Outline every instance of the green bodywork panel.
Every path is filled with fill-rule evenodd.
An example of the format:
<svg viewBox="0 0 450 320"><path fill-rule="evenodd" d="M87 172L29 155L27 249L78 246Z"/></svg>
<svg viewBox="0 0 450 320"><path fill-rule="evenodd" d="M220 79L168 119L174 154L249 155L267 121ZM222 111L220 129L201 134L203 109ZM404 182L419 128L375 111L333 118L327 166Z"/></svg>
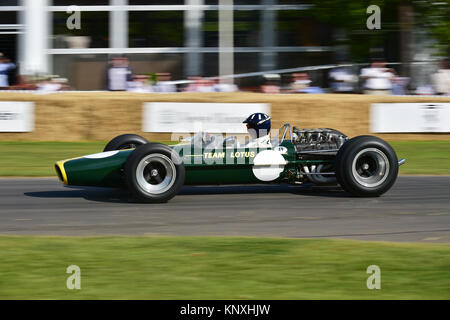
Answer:
<svg viewBox="0 0 450 320"><path fill-rule="evenodd" d="M173 147L182 158L184 164L186 169L186 173L185 184L191 185L200 184L232 184L255 183L261 183L261 181L255 177L252 170L254 158L258 153L268 149L258 148L229 148L216 150L214 149L208 149L197 148L193 145L184 146L179 145ZM295 160L295 154L289 152L288 147L288 154L284 156L287 161L292 158L288 155L293 155ZM281 174L278 180L282 179L285 175ZM288 142L293 147L292 143Z"/></svg>
<svg viewBox="0 0 450 320"><path fill-rule="evenodd" d="M63 165L67 175L68 184L73 185L98 186L109 187L114 187L123 185L121 169L129 156L133 150L124 150L116 153L115 155L103 158L90 158L82 157L66 161Z"/></svg>
<svg viewBox="0 0 450 320"><path fill-rule="evenodd" d="M170 146L182 157L186 172L185 179L185 184L189 185L212 184L232 184L265 183L254 176L252 171L254 158L260 152L269 149L251 148L228 148L219 150L198 148L190 144ZM104 157L100 154L87 156L64 161L63 163L68 185L102 186L107 187L121 187L124 183L122 169L128 157L132 153L133 149L115 151L109 156ZM290 173L294 174L298 165L309 161L296 160L295 148L290 140L285 140L279 145L287 149L283 156L287 163L277 179L269 182L278 182L282 180Z"/></svg>

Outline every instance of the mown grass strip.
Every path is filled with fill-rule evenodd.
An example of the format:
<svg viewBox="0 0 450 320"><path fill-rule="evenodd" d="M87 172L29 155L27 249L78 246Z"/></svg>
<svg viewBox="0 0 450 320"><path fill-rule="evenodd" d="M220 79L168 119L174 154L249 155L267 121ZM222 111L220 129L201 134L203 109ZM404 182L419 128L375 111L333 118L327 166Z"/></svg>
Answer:
<svg viewBox="0 0 450 320"><path fill-rule="evenodd" d="M0 142L0 176L27 176L31 177L46 176L54 176L55 174L53 166L56 161L60 160L93 153L101 152L106 144L106 142ZM391 142L399 158L404 157L408 161L400 169L400 174L444 175L450 175L450 141L409 141L395 142Z"/></svg>
<svg viewBox="0 0 450 320"><path fill-rule="evenodd" d="M88 237L84 238L58 237L21 237L1 236L0 241L0 299L450 299L450 244L393 243L368 242L344 240L211 237ZM66 285L67 275L66 268L70 265L78 265L81 270L81 290L67 290ZM369 275L366 271L369 265L378 265L381 270L381 290L369 290L365 284Z"/></svg>
<svg viewBox="0 0 450 320"><path fill-rule="evenodd" d="M445 175L450 175L450 141L392 141L391 144L398 156L398 158L405 158L407 162L402 166L400 168L400 174Z"/></svg>

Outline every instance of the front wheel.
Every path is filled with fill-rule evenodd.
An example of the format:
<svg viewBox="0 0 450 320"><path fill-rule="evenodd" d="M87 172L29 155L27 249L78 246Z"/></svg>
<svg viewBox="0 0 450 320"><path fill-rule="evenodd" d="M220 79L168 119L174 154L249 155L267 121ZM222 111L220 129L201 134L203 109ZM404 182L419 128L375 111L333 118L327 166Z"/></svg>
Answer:
<svg viewBox="0 0 450 320"><path fill-rule="evenodd" d="M116 137L111 140L105 147L103 151L104 152L116 150L131 149L135 148L141 145L148 143L148 141L144 138L138 135L132 134L124 134Z"/></svg>
<svg viewBox="0 0 450 320"><path fill-rule="evenodd" d="M178 154L169 147L165 145L153 143L149 143L141 146L131 153L124 166L125 181L128 188L135 197L142 202L155 203L166 202L175 196L184 184L185 172L184 164Z"/></svg>
<svg viewBox="0 0 450 320"><path fill-rule="evenodd" d="M396 180L398 173L398 162L396 154L390 145L381 139L371 136L359 136L346 141L337 153L335 167L337 180L344 190L356 196L367 197L372 197L379 196L389 190Z"/></svg>

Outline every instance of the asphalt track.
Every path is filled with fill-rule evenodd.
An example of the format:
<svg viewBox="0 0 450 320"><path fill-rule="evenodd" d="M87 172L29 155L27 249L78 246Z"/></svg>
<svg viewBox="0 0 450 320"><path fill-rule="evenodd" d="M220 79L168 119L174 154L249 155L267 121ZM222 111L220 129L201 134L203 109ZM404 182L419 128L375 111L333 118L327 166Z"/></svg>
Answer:
<svg viewBox="0 0 450 320"><path fill-rule="evenodd" d="M262 236L305 238L339 238L396 241L450 242L450 177L425 177L401 176L389 192L378 198L353 198L337 187L291 186L287 185L229 186L208 186L184 187L179 195L166 204L145 204L137 203L120 189L113 189L78 187L64 187L55 179L0 179L0 235L68 235L75 236L98 235L189 235Z"/></svg>

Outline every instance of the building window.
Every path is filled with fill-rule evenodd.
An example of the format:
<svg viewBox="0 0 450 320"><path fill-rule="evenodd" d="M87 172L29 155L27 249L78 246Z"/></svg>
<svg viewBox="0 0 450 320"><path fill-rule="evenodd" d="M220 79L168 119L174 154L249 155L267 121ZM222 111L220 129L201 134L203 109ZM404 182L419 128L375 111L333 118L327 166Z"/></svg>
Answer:
<svg viewBox="0 0 450 320"><path fill-rule="evenodd" d="M70 15L65 12L53 12L53 48L107 48L109 45L109 12L86 11L81 13L81 29L69 30L66 25L67 20Z"/></svg>
<svg viewBox="0 0 450 320"><path fill-rule="evenodd" d="M18 6L19 4L19 0L2 0L0 6ZM1 20L0 21L2 21L3 24L3 20Z"/></svg>
<svg viewBox="0 0 450 320"><path fill-rule="evenodd" d="M80 5L78 6L85 5L108 5L110 4L110 0L53 0L53 5L56 6L63 6Z"/></svg>
<svg viewBox="0 0 450 320"><path fill-rule="evenodd" d="M259 46L260 15L260 11L235 11L233 17L234 15L234 46L239 47L255 47Z"/></svg>
<svg viewBox="0 0 450 320"><path fill-rule="evenodd" d="M131 5L184 5L185 0L128 0L128 4Z"/></svg>
<svg viewBox="0 0 450 320"><path fill-rule="evenodd" d="M181 11L167 11L133 12L134 11L128 13L129 21L129 48L142 47L184 47L184 32L183 17L184 13Z"/></svg>

